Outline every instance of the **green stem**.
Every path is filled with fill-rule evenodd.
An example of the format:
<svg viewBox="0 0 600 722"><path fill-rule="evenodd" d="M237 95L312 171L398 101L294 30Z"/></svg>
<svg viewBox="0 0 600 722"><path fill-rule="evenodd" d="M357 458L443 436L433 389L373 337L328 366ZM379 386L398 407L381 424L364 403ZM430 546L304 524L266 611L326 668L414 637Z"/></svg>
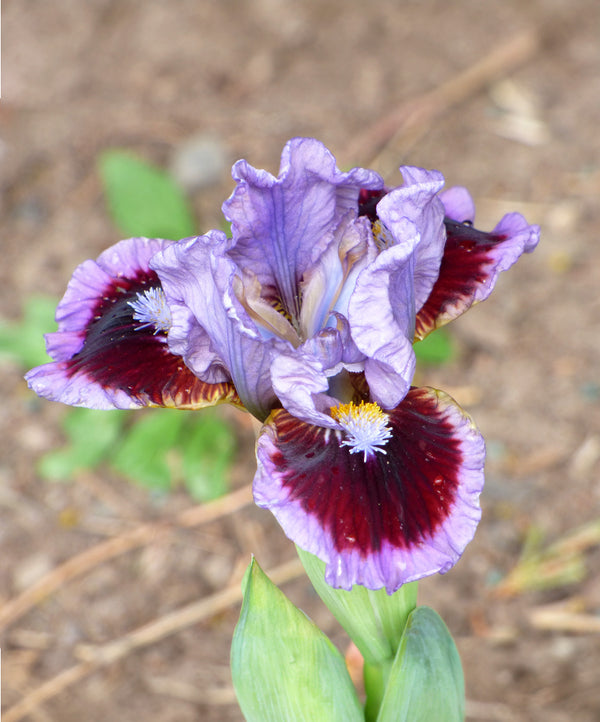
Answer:
<svg viewBox="0 0 600 722"><path fill-rule="evenodd" d="M386 689L393 661L391 658L379 664L364 663L363 677L367 697L364 712L365 722L375 722L377 718Z"/></svg>
<svg viewBox="0 0 600 722"><path fill-rule="evenodd" d="M394 595L395 600L393 605L375 603L377 596L383 594L382 590L376 592L368 591L379 614L379 620L386 637L391 646L392 656L377 663L364 661L363 677L366 694L366 702L364 712L365 722L376 722L389 679L390 673L409 615L417 607L417 595L418 583L414 582L402 586Z"/></svg>
<svg viewBox="0 0 600 722"><path fill-rule="evenodd" d="M417 605L418 581L402 585L391 597L383 590L367 590L377 614L382 631L391 648L391 657L394 657L399 645L409 616Z"/></svg>

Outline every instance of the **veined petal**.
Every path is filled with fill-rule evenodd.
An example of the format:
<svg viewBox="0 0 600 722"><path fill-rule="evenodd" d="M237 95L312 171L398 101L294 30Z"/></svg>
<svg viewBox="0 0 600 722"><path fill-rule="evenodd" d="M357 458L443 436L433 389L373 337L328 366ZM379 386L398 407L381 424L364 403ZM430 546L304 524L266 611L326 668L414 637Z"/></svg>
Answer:
<svg viewBox="0 0 600 722"><path fill-rule="evenodd" d="M96 261L86 261L77 268L57 309L58 331L47 335L47 349L54 361L31 370L26 376L29 385L40 396L72 405L101 409L153 406L176 406L182 408L198 408L223 401L240 402L231 383L208 384L197 379L178 356L171 353L166 343L165 318L152 317L154 303L159 310L162 291L159 279L147 264L154 254L167 246L170 242L156 239L133 238L118 243L101 254Z"/></svg>
<svg viewBox="0 0 600 722"><path fill-rule="evenodd" d="M356 210L360 188L383 188L383 180L374 172L357 167L346 174L338 169L333 155L319 142L310 138L295 138L287 143L282 154L280 172L277 178L265 171L256 169L243 160L234 165L232 174L238 185L232 195L223 205L224 216L232 223L232 231L235 243L230 252L231 258L241 267L251 270L258 278L266 298L280 304L289 317L298 319L300 315L298 289L305 272L325 250L333 238L333 233L342 216L350 209Z"/></svg>
<svg viewBox="0 0 600 722"><path fill-rule="evenodd" d="M454 565L473 536L480 517L479 496L483 486L484 441L471 420L447 395L433 389L413 388L398 407L388 412L391 437L383 440L385 453L372 453L366 459L343 444L343 431L304 424L283 409L272 412L257 443L258 468L254 483L254 493L257 504L271 510L290 539L326 562L326 581L333 586L349 590L355 583L374 589L385 587L391 594L403 584L438 572L444 573Z"/></svg>
<svg viewBox="0 0 600 722"><path fill-rule="evenodd" d="M303 338L309 338L326 325L335 323L333 312L347 316L349 299L355 286L356 279L363 268L376 257L377 253L368 222L364 219L354 219L348 212L336 229L333 241L310 269L305 272L301 286L302 305L300 314L299 325Z"/></svg>
<svg viewBox="0 0 600 722"><path fill-rule="evenodd" d="M395 245L402 245L407 242L412 243L412 239L417 235L418 241L414 246L414 301L417 310L421 307L429 295L437 279L444 248L445 235L443 223L444 217L444 207L437 195L444 185L444 178L438 171L406 166L400 168L404 181L402 186L391 191L381 199L377 206L377 213L385 232L390 234Z"/></svg>
<svg viewBox="0 0 600 722"><path fill-rule="evenodd" d="M370 219L380 255L359 276L349 304L348 318L356 345L367 357L364 368L372 398L385 408L392 408L399 404L409 388L415 368L415 358L412 346L414 335L416 312L429 296L438 276L445 240L443 204L437 196L444 183L443 176L438 172L408 166L401 169L405 184L384 194L379 191L362 191L359 197L359 213Z"/></svg>
<svg viewBox="0 0 600 722"><path fill-rule="evenodd" d="M169 345L173 350L182 355L187 365L203 380L213 379L219 373L232 381L245 408L260 419L265 419L276 402L272 388L269 370L272 352L279 342L287 349L288 343L274 339L263 339L243 307L238 303L233 290L233 283L237 269L227 252L232 242L221 231L212 231L206 235L174 243L152 259L152 266L160 277L173 317L173 323L169 336Z"/></svg>
<svg viewBox="0 0 600 722"><path fill-rule="evenodd" d="M446 242L438 278L428 298L417 314L415 339L422 339L432 331L459 316L474 304L487 298L493 289L500 272L506 270L515 263L522 254L533 251L539 240L539 225L529 225L520 213L512 213L505 216L490 234L474 229L468 217L461 223L446 217ZM464 205L462 215L469 212ZM448 203L456 208L460 204Z"/></svg>
<svg viewBox="0 0 600 722"><path fill-rule="evenodd" d="M385 408L393 408L401 401L410 387L416 364L412 343L415 318L414 295L414 250L420 238L415 234L411 240L407 236L404 242L384 250L358 277L354 292L350 299L348 315L353 338L358 348L367 358L365 362L365 372L373 399Z"/></svg>

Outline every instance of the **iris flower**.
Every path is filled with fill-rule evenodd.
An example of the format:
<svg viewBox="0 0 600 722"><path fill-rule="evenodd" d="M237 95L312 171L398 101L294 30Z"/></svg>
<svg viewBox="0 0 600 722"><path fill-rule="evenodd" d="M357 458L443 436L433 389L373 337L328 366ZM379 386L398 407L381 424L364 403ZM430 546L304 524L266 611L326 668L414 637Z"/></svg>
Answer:
<svg viewBox="0 0 600 722"><path fill-rule="evenodd" d="M485 445L471 418L443 391L412 386L415 364L414 343L490 295L499 273L536 246L540 230L516 213L506 215L490 234L475 230L473 201L463 187L444 191L441 173L413 167L402 167L403 185L388 189L379 175L364 168L340 171L332 154L315 139L295 138L285 145L278 177L240 161L233 166L234 190L222 209L231 226L231 238L218 231L176 242L138 238L122 241L77 269L57 310L58 330L46 340L53 362L28 372L28 384L43 397L94 408L128 408L151 405L196 408L226 401L244 407L264 424L258 439L254 496L257 504L272 511L290 540L325 561L327 583L346 590L357 584L391 593L405 583L452 568L473 536L480 517L479 497L483 487Z"/></svg>

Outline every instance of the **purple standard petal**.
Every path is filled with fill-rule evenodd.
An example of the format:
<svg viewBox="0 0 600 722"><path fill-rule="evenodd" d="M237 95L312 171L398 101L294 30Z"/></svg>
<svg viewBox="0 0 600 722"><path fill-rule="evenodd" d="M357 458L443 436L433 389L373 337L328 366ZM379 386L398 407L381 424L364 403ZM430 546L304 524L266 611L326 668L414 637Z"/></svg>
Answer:
<svg viewBox="0 0 600 722"><path fill-rule="evenodd" d="M416 232L418 239L414 252L414 298L417 311L423 304L429 295L438 276L445 240L444 225L444 207L437 195L444 185L444 179L441 173L414 167L406 166L400 168L404 181L404 185L391 191L377 204L377 213L383 228L383 242L387 244L401 245L411 241Z"/></svg>
<svg viewBox="0 0 600 722"><path fill-rule="evenodd" d="M230 256L239 266L256 277L262 289L261 296L273 305L279 306L289 318L300 319L300 301L298 291L305 272L324 252L333 239L335 231L342 218L349 210L356 211L360 188L383 188L383 181L376 173L358 167L345 174L337 168L334 156L318 141L308 138L297 138L287 142L282 155L280 171L278 178L263 170L257 170L242 160L234 165L233 176L238 184L232 195L223 205L223 212L231 223L235 244L230 251Z"/></svg>
<svg viewBox="0 0 600 722"><path fill-rule="evenodd" d="M416 234L410 241L407 237L402 244L393 246L380 254L359 276L349 304L349 321L353 337L357 347L366 357L364 369L373 399L385 408L393 408L404 398L410 386L414 373L416 361L412 344L415 319L414 296L414 251L419 239Z"/></svg>
<svg viewBox="0 0 600 722"><path fill-rule="evenodd" d="M221 231L212 231L207 235L181 241L170 246L153 258L152 266L159 275L172 315L172 325L169 335L169 345L174 352L182 355L186 364L203 380L227 379L232 381L245 408L259 419L265 419L276 402L270 379L271 354L278 343L287 348L287 343L274 338L264 339L246 310L237 300L234 287L238 279L236 265L227 254L232 242Z"/></svg>
<svg viewBox="0 0 600 722"><path fill-rule="evenodd" d="M480 517L479 496L483 486L484 442L470 418L447 396L438 390L412 388L398 407L387 412L388 432L364 457L344 439L344 432L303 423L284 410L273 411L257 444L258 468L254 483L254 493L257 504L271 510L290 539L326 562L326 581L334 587L349 589L356 583L374 589L385 587L391 594L403 584L438 572L445 573L455 564L473 536Z"/></svg>
<svg viewBox="0 0 600 722"><path fill-rule="evenodd" d="M515 263L522 254L532 252L539 242L539 225L529 225L518 212L505 215L491 233L482 232L474 228L469 217L460 222L447 217L445 221L446 241L439 276L427 300L416 315L416 339L422 339L432 331L459 316L474 304L486 299L493 289L500 272L506 270ZM461 213L459 209L460 204L450 203L445 196L444 201L451 210L459 211L460 216L472 215L464 205Z"/></svg>
<svg viewBox="0 0 600 722"><path fill-rule="evenodd" d="M237 401L232 384L206 384L197 379L179 357L169 351L166 340L170 317L158 278L148 265L150 258L170 242L156 239L133 238L121 242L103 252L96 261L86 261L77 268L57 309L58 331L47 335L47 348L54 362L32 369L26 376L29 386L40 396L72 405L101 409L120 408L134 408L151 405L197 408L222 401Z"/></svg>
<svg viewBox="0 0 600 722"><path fill-rule="evenodd" d="M336 316L347 316L349 301L360 273L378 255L368 221L364 219L354 220L347 214L334 232L334 240L315 262L313 266L306 271L300 288L301 308L298 326L301 338L308 339L325 326L337 324Z"/></svg>
<svg viewBox="0 0 600 722"><path fill-rule="evenodd" d="M445 239L443 220L445 210L437 195L445 182L439 172L403 166L404 185L389 192L379 199L376 192L362 192L359 201L359 212L371 220L376 243L380 250L380 256L359 275L349 306L349 321L356 345L368 358L365 364L365 371L373 399L386 408L394 408L408 391L415 368L415 357L412 349L416 311L427 299L438 275Z"/></svg>
<svg viewBox="0 0 600 722"><path fill-rule="evenodd" d="M461 186L456 186L440 192L439 197L443 204L446 217L454 220L460 223L469 222L473 222L475 218L475 206L472 198L467 189Z"/></svg>

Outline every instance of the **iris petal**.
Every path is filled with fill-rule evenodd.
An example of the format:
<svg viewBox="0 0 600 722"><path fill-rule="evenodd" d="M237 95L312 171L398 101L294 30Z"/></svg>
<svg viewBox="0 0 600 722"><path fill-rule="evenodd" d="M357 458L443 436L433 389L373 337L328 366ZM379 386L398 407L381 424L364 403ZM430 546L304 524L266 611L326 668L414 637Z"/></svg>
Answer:
<svg viewBox="0 0 600 722"><path fill-rule="evenodd" d="M170 352L166 342L166 333L149 324L140 324L131 305L147 291L160 288L160 282L155 272L149 269L148 262L156 252L166 247L169 242L155 239L134 238L123 241L104 252L96 261L86 261L77 268L57 311L58 331L47 336L47 349L54 361L31 370L25 377L31 388L41 396L68 404L100 409L129 408L152 405L186 408L198 408L223 401L240 402L231 383L208 384L197 379L185 365L181 357Z"/></svg>
<svg viewBox="0 0 600 722"><path fill-rule="evenodd" d="M359 276L349 304L349 320L356 346L367 356L364 369L373 399L386 409L395 407L408 391L415 368L415 359L412 347L414 335L416 311L421 307L430 293L438 275L445 237L443 222L444 207L437 195L445 182L440 172L411 167L401 167L404 184L379 198L377 192L362 192L359 198L359 213L368 217L372 221L380 254ZM375 215L373 201L377 201Z"/></svg>
<svg viewBox="0 0 600 722"><path fill-rule="evenodd" d="M537 245L539 238L539 227L528 223L519 213L512 213L505 216L491 233L486 233L473 228L468 217L461 223L446 217L446 242L438 278L428 298L417 314L415 338L422 339L432 331L459 316L474 304L487 298L493 289L499 273L513 265L524 252L531 252Z"/></svg>
<svg viewBox="0 0 600 722"><path fill-rule="evenodd" d="M345 174L338 169L333 155L318 141L308 138L296 138L287 143L282 154L279 176L275 177L266 171L256 169L245 161L238 161L234 166L232 174L238 185L223 207L224 216L231 222L235 245L229 254L239 267L252 271L259 280L264 296L270 301L280 304L288 317L300 319L300 302L298 290L304 274L323 253L334 238L335 229L349 209L356 211L360 188L382 188L383 180L374 172L358 167Z"/></svg>
<svg viewBox="0 0 600 722"><path fill-rule="evenodd" d="M385 587L390 594L403 584L437 572L446 572L458 560L474 533L480 517L479 496L483 486L484 441L471 420L447 395L432 389L412 388L398 407L387 412L392 435L385 447L386 454L375 453L366 460L343 445L343 432L303 423L284 410L273 411L257 444L258 469L254 484L256 504L270 509L290 538L302 548L326 561L326 581L333 586L349 589L356 583L375 589Z"/></svg>
<svg viewBox="0 0 600 722"><path fill-rule="evenodd" d="M159 275L172 312L173 324L168 337L170 349L182 355L188 367L204 381L231 379L245 408L261 420L267 417L276 400L271 385L269 369L272 351L279 344L287 350L289 343L273 338L263 340L254 322L236 298L233 288L237 268L227 253L232 241L219 231L212 231L205 235L175 243L152 258L152 266Z"/></svg>
<svg viewBox="0 0 600 722"><path fill-rule="evenodd" d="M373 398L386 409L396 406L408 391L415 369L415 357L412 344L415 317L413 280L414 276L414 250L419 238L415 236L382 252L359 276L349 304L349 321L356 347L366 356L364 368Z"/></svg>
<svg viewBox="0 0 600 722"><path fill-rule="evenodd" d="M417 242L414 247L414 264L413 293L417 310L422 306L429 294L437 278L444 246L445 235L443 225L444 207L438 196L439 191L443 188L444 180L442 174L434 170L427 170L410 166L400 167L405 184L386 194L377 205L377 214L386 232L390 237L390 244L403 245L416 237Z"/></svg>
<svg viewBox="0 0 600 722"><path fill-rule="evenodd" d="M461 186L455 186L440 192L439 197L444 206L446 218L447 217L461 223L475 221L475 206L472 197L466 188Z"/></svg>

